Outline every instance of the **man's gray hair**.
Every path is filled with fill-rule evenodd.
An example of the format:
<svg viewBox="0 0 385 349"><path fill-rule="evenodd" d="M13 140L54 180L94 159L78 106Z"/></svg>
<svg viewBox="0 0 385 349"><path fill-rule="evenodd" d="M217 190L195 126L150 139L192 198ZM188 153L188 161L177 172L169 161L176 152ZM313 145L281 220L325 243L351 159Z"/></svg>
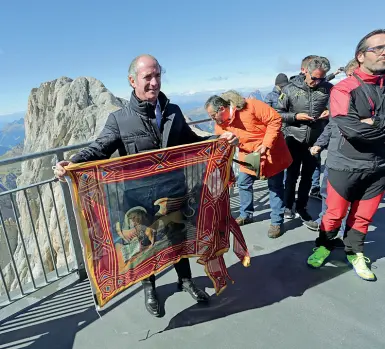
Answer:
<svg viewBox="0 0 385 349"><path fill-rule="evenodd" d="M134 58L131 63L128 70L128 77L130 77L131 76L135 81L137 77L137 64L140 58L145 57L147 57L153 59L157 64L161 73L164 74L165 72L161 65L159 63L157 59L153 56L149 54L143 54Z"/></svg>
<svg viewBox="0 0 385 349"><path fill-rule="evenodd" d="M311 73L318 69L323 70L326 74L330 69L330 61L325 57L318 56L318 57L313 58L309 63L307 69L309 73Z"/></svg>
<svg viewBox="0 0 385 349"><path fill-rule="evenodd" d="M301 63L301 69L307 69L309 62L313 59L319 56L315 55L309 55L304 58L303 59Z"/></svg>
<svg viewBox="0 0 385 349"><path fill-rule="evenodd" d="M220 107L224 107L225 108L230 107L230 101L227 101L221 97L217 95L213 95L205 102L204 107L206 110L210 105L215 112L219 112L218 111Z"/></svg>

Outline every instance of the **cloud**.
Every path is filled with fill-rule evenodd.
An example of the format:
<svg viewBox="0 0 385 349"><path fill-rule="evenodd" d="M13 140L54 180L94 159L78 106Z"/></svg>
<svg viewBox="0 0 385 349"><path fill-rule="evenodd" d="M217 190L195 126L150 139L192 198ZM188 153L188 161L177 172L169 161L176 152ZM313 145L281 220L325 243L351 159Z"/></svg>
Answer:
<svg viewBox="0 0 385 349"><path fill-rule="evenodd" d="M277 70L280 72L288 72L299 71L300 69L301 62L298 62L294 63L290 62L285 58L281 56L279 58L278 56L277 66Z"/></svg>
<svg viewBox="0 0 385 349"><path fill-rule="evenodd" d="M224 81L229 79L229 77L223 76L215 76L217 77L212 77L207 80L209 81Z"/></svg>

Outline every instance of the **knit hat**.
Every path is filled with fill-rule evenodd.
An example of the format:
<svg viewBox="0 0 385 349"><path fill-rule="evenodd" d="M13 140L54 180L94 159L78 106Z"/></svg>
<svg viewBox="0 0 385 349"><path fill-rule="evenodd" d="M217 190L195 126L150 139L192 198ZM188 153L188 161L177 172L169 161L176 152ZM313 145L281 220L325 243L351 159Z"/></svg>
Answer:
<svg viewBox="0 0 385 349"><path fill-rule="evenodd" d="M278 74L275 80L275 85L278 86L282 87L288 84L288 78L285 74L281 73L279 74Z"/></svg>

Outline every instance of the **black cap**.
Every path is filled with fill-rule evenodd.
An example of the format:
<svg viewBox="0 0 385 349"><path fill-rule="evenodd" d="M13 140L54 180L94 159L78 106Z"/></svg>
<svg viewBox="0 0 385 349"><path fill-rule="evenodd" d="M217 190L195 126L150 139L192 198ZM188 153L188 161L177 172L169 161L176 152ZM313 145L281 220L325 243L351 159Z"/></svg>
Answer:
<svg viewBox="0 0 385 349"><path fill-rule="evenodd" d="M279 74L278 74L275 80L275 85L278 86L282 87L288 84L289 83L288 78L285 74L281 73Z"/></svg>

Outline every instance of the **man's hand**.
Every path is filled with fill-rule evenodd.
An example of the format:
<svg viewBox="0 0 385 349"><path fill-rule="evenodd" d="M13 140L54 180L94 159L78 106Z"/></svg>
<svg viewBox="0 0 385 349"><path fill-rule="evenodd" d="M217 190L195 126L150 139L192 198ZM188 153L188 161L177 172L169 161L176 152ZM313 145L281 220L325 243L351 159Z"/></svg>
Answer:
<svg viewBox="0 0 385 349"><path fill-rule="evenodd" d="M325 110L320 116L318 119L324 119L328 118L330 114L329 111L330 110Z"/></svg>
<svg viewBox="0 0 385 349"><path fill-rule="evenodd" d="M54 169L54 173L55 177L59 179L60 181L64 182L64 176L66 175L66 171L64 167L74 164L72 162L63 160L65 161L61 161L56 164L53 169Z"/></svg>
<svg viewBox="0 0 385 349"><path fill-rule="evenodd" d="M227 132L229 131L225 132L218 138L225 139L226 139L230 145L235 146L239 144L239 140L236 136L236 135L231 132Z"/></svg>
<svg viewBox="0 0 385 349"><path fill-rule="evenodd" d="M265 146L263 145L259 145L261 146L258 146L256 150L255 149L254 153L260 153L261 156L266 154L266 151L269 149Z"/></svg>
<svg viewBox="0 0 385 349"><path fill-rule="evenodd" d="M295 120L302 121L314 121L314 118L305 113L298 113L299 114L296 114L295 118L297 119Z"/></svg>
<svg viewBox="0 0 385 349"><path fill-rule="evenodd" d="M314 146L310 148L310 151L311 155L315 156L316 155L321 151L321 147L317 146Z"/></svg>
<svg viewBox="0 0 385 349"><path fill-rule="evenodd" d="M364 119L359 120L363 123L365 123L369 125L373 125L374 123L373 119L371 118L368 118Z"/></svg>

